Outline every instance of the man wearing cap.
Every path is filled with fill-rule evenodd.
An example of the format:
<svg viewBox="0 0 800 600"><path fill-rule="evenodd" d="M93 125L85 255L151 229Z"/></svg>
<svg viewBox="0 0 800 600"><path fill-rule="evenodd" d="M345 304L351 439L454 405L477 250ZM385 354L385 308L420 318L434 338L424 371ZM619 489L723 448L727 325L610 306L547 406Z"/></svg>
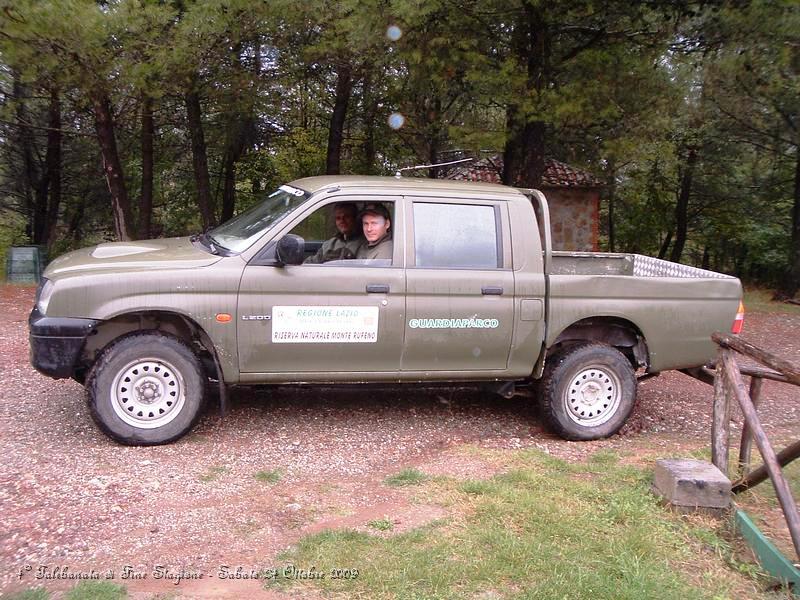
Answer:
<svg viewBox="0 0 800 600"><path fill-rule="evenodd" d="M384 205L377 203L371 203L366 205L360 214L361 223L366 241L357 252L356 259L392 259L393 247L391 229L391 221L389 212Z"/></svg>
<svg viewBox="0 0 800 600"><path fill-rule="evenodd" d="M364 242L364 238L360 229L357 218L357 209L355 203L339 203L334 206L334 216L337 233L334 237L324 242L315 255L306 259L303 264L317 264L334 260L353 259Z"/></svg>

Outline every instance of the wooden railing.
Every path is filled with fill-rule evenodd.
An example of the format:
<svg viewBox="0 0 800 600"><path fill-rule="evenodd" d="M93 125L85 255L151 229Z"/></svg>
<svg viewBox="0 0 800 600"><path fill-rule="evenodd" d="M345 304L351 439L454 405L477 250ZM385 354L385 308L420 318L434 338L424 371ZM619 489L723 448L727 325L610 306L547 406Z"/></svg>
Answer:
<svg viewBox="0 0 800 600"><path fill-rule="evenodd" d="M800 516L782 467L800 456L800 440L776 454L759 419L757 411L764 378L800 386L800 368L785 360L759 348L736 336L714 333L712 338L719 346L717 362L713 380L714 391L712 431L712 463L728 476L730 445L731 398L735 398L742 411L745 420L739 445L738 478L732 485L732 491L736 493L746 490L770 477L785 517L796 553L800 559ZM763 459L763 465L750 471L751 447L754 440ZM760 363L765 366L737 365L734 350ZM749 391L744 383L742 375L751 376ZM707 371L702 379L708 381L711 372ZM696 377L703 373L691 373Z"/></svg>

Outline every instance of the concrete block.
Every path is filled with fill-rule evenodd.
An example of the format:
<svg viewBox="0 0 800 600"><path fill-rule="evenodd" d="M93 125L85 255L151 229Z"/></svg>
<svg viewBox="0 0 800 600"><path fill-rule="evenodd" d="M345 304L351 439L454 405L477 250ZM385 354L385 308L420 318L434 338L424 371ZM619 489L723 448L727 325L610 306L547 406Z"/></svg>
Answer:
<svg viewBox="0 0 800 600"><path fill-rule="evenodd" d="M689 459L662 459L655 462L654 491L670 504L680 509L699 509L708 512L721 511L729 507L731 500L731 482L717 467L708 462Z"/></svg>

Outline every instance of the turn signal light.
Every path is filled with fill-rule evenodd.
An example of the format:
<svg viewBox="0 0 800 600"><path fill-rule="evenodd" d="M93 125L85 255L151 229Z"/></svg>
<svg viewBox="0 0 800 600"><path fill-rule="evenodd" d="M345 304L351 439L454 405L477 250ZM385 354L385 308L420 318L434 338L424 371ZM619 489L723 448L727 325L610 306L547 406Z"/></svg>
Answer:
<svg viewBox="0 0 800 600"><path fill-rule="evenodd" d="M737 335L741 333L743 327L745 310L743 303L740 301L738 310L735 318L732 325L731 332Z"/></svg>
<svg viewBox="0 0 800 600"><path fill-rule="evenodd" d="M220 314L216 314L216 321L220 322L221 323L227 323L231 321L233 317L229 314L225 313L218 313Z"/></svg>

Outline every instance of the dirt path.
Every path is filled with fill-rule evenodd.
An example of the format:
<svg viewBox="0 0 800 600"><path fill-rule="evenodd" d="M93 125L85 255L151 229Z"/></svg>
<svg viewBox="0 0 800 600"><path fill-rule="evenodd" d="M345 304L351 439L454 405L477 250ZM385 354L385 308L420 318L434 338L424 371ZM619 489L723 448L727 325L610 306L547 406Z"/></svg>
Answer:
<svg viewBox="0 0 800 600"><path fill-rule="evenodd" d="M71 587L73 580L35 578L41 566L48 575L109 573L138 597L167 593L189 598L280 597L246 575L255 570L281 566L276 556L304 534L328 527L363 527L368 520L391 516L397 532L442 516L442 508L412 505L403 491L384 486L384 478L412 465L427 473L482 478L502 469L502 462L489 463L465 451L466 445L499 449L535 447L576 461L604 447L635 455L666 455L705 445L710 423L710 388L681 374L669 373L642 383L636 412L622 434L601 442L573 443L561 441L544 430L527 396L507 400L466 389L423 391L412 388L339 390L304 388L234 391L230 414L223 420L211 408L193 433L173 445L151 448L124 448L107 439L91 422L82 387L72 381L53 381L34 372L28 363L27 320L33 289L6 285L0 288L0 304L7 324L0 332L0 381L4 392L0 397L0 504L0 593L43 584L54 590ZM800 360L799 316L749 314L744 336L794 361ZM765 386L764 424L773 431L800 431L796 388L768 382ZM281 474L277 483L262 483L254 475L274 470ZM124 573L145 575L143 579L122 579Z"/></svg>

